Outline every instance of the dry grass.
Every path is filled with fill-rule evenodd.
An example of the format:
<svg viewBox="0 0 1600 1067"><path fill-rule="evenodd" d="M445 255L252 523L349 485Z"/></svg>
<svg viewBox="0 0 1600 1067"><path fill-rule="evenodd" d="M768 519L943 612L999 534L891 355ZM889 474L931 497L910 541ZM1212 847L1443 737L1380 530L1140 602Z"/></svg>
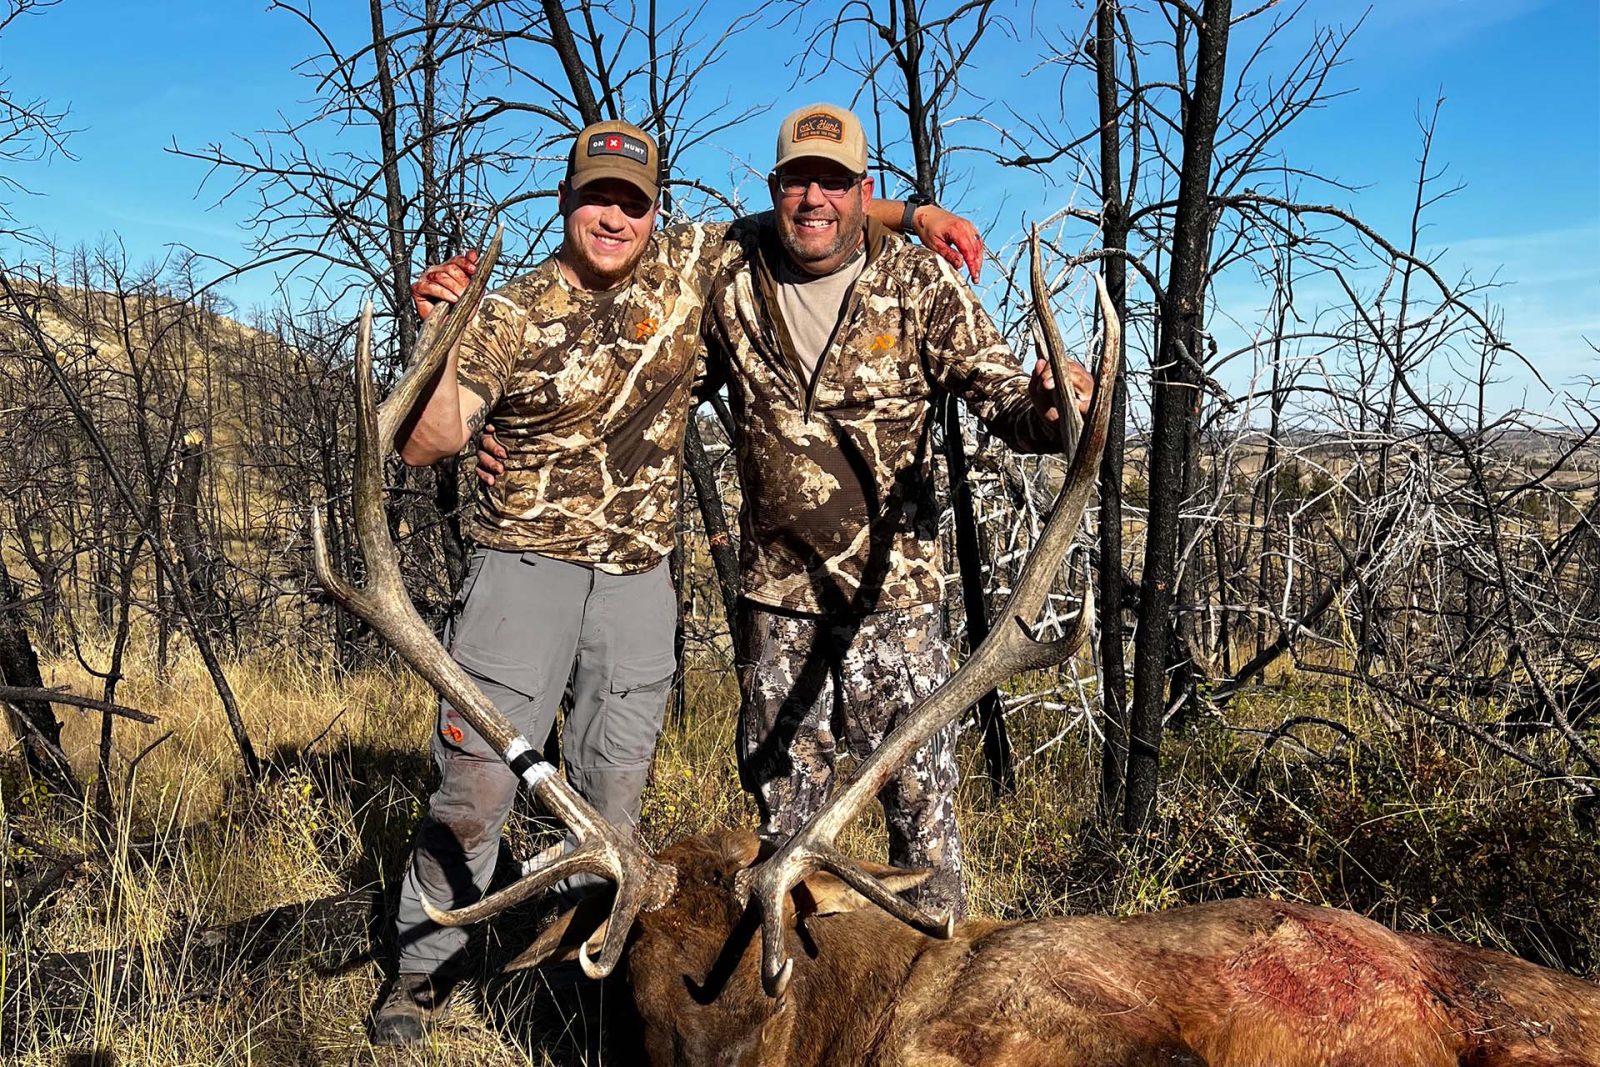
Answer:
<svg viewBox="0 0 1600 1067"><path fill-rule="evenodd" d="M84 863L20 930L6 930L0 974L9 1003L0 1017L0 1054L8 1064L558 1064L611 1062L600 1035L620 1010L616 991L553 991L538 974L471 985L424 1048L399 1052L369 1048L363 1027L381 978L364 928L281 934L266 962L216 957L202 931L274 908L393 884L432 781L425 753L433 700L408 673L376 667L350 676L304 660L249 660L229 671L257 746L272 755L275 771L261 786L243 785L224 722L198 661L180 658L162 686L141 647L117 698L162 716L159 727L118 725L118 841L157 840L148 854ZM1381 733L1373 708L1340 691L1276 688L1253 695L1237 712L1235 727L1272 726L1292 712L1318 714L1349 727L1359 742L1334 747L1335 732L1313 726L1263 759L1256 789L1244 788L1261 736L1208 723L1169 744L1162 831L1147 842L1108 840L1094 827L1095 757L1073 737L1023 767L1018 794L996 802L975 772L962 788L961 813L975 911L1008 916L1099 910L1126 912L1248 892L1354 907L1406 928L1440 930L1583 970L1593 969L1600 938L1591 903L1600 857L1557 798L1475 747L1444 748L1425 732ZM657 845L713 827L753 822L731 762L735 691L724 669L690 670L686 718L667 727L643 813L647 837ZM12 761L0 774L0 802L9 823L60 852L90 851L91 820L54 807L21 777ZM52 959L78 962L77 996L30 1002L21 994ZM1019 752L1054 734L1060 723L1041 711L1013 716ZM88 777L99 723L87 717L69 723L67 745ZM9 894L40 870L39 856L15 846L1 859ZM46 681L90 692L98 685L73 661L49 662ZM881 854L882 825L867 818L848 844L863 855ZM129 784L126 761L167 729L174 735L143 760ZM520 819L510 833L520 852L544 831ZM105 949L134 950L120 964ZM969 736L967 771L979 770Z"/></svg>

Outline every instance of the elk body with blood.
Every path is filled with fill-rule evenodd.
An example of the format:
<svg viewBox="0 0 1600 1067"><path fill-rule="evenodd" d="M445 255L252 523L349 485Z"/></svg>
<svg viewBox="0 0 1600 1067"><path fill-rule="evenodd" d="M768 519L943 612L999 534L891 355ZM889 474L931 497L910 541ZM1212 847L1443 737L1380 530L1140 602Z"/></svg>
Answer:
<svg viewBox="0 0 1600 1067"><path fill-rule="evenodd" d="M1600 988L1510 957L1430 937L1400 934L1347 912L1243 899L1124 919L1094 916L1011 923L930 916L899 897L920 875L850 860L833 843L899 762L986 691L1014 673L1060 663L1087 637L1088 600L1072 633L1053 641L1035 640L1027 621L1036 618L1092 493L1109 419L1109 388L1121 356L1120 327L1101 286L1106 338L1091 412L1054 511L994 631L952 678L891 735L796 836L765 847L749 832L690 839L651 857L626 830L607 824L511 727L443 650L406 595L384 515L381 465L399 422L466 322L461 312L429 317L412 366L378 412L371 383L370 308L358 333L355 525L367 566L367 586L358 590L334 573L319 521L312 521L319 581L395 648L503 755L538 801L573 830L577 849L535 862L519 882L466 908L429 914L444 924L473 923L534 896L576 873L597 874L614 885L560 917L513 966L575 956L590 977L603 977L624 960L650 1063L771 1065L834 1064L1101 1067L1583 1067L1600 1061ZM497 236L460 304L471 310L493 265ZM1053 360L1060 339L1043 330Z"/></svg>
<svg viewBox="0 0 1600 1067"><path fill-rule="evenodd" d="M782 998L769 998L762 989L756 919L737 902L734 877L758 861L761 846L750 832L729 832L679 842L656 857L678 871L678 889L662 908L640 915L624 962L630 994L643 1021L644 1054L651 1064L814 1065L1065 1067L1583 1067L1600 1063L1600 988L1503 954L1428 935L1403 934L1346 911L1254 899L1217 902L1133 917L1081 916L1014 922L967 920L947 940L923 934L878 911L831 873L812 873L795 888L784 940L794 965ZM512 967L571 957L604 920L604 901L598 897L561 916ZM872 867L890 886L903 887L916 876Z"/></svg>

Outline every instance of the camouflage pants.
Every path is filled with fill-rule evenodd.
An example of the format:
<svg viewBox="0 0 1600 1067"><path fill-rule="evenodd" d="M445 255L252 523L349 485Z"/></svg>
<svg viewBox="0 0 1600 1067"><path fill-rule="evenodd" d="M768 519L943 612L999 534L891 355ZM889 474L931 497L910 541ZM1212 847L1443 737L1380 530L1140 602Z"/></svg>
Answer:
<svg viewBox="0 0 1600 1067"><path fill-rule="evenodd" d="M841 620L769 611L745 601L741 613L738 673L742 696L738 744L741 780L760 808L763 836L782 839L797 831L826 801L841 756L862 760L949 674L949 649L938 604ZM934 869L934 875L906 896L924 907L966 913L960 845L954 812L957 725L953 723L918 750L879 795L888 828L890 862L897 866Z"/></svg>

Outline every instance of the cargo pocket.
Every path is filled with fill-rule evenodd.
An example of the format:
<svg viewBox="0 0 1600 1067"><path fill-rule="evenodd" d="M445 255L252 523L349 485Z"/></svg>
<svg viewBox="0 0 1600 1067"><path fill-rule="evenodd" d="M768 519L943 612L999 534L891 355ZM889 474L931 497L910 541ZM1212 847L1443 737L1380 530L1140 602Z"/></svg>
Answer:
<svg viewBox="0 0 1600 1067"><path fill-rule="evenodd" d="M645 765L651 758L661 726L667 695L677 667L673 651L677 603L665 563L643 577L634 610L623 613L616 621L615 646L621 651L611 668L606 712L600 725L602 734L601 754L607 762L620 767Z"/></svg>
<svg viewBox="0 0 1600 1067"><path fill-rule="evenodd" d="M532 736L542 685L541 672L533 664L517 660L496 650L458 641L451 651L452 658L471 676L472 680L518 732ZM442 706L437 741L450 749L485 758L499 758L495 752L452 706L445 702Z"/></svg>
<svg viewBox="0 0 1600 1067"><path fill-rule="evenodd" d="M606 763L619 768L644 766L651 759L662 724L667 696L675 674L676 664L669 647L664 655L643 657L627 664L617 664L612 673L608 706L600 724L602 737L601 756Z"/></svg>
<svg viewBox="0 0 1600 1067"><path fill-rule="evenodd" d="M611 693L625 698L637 691L659 686L664 687L670 682L675 672L676 663L670 649L662 655L639 660L633 663L617 665L613 670L609 689Z"/></svg>

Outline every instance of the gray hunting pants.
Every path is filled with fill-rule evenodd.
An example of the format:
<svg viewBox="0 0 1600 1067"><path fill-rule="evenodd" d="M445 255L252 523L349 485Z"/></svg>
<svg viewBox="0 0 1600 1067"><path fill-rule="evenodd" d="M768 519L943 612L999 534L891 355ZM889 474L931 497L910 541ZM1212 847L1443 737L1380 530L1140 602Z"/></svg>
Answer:
<svg viewBox="0 0 1600 1067"><path fill-rule="evenodd" d="M738 671L742 699L738 744L741 780L760 808L762 836L777 840L795 833L827 800L841 755L861 761L949 675L950 655L938 604L845 619L814 617L769 610L742 601ZM958 778L956 747L958 724L951 724L915 753L879 794L888 829L890 862L896 866L934 869L932 877L905 896L923 906L965 915L961 847L953 809Z"/></svg>
<svg viewBox="0 0 1600 1067"><path fill-rule="evenodd" d="M537 747L547 737L565 692L572 694L561 747L568 781L604 816L618 825L635 823L675 666L673 650L677 608L666 561L643 574L619 576L537 555L479 548L472 557L449 643L450 653L515 727ZM493 875L501 832L518 788L512 772L455 709L442 702L431 750L442 777L417 834L412 861L403 883L397 919L401 974L430 974L461 961L469 935L466 929L438 927L428 920L419 900L424 893L435 906L459 907L478 900Z"/></svg>

